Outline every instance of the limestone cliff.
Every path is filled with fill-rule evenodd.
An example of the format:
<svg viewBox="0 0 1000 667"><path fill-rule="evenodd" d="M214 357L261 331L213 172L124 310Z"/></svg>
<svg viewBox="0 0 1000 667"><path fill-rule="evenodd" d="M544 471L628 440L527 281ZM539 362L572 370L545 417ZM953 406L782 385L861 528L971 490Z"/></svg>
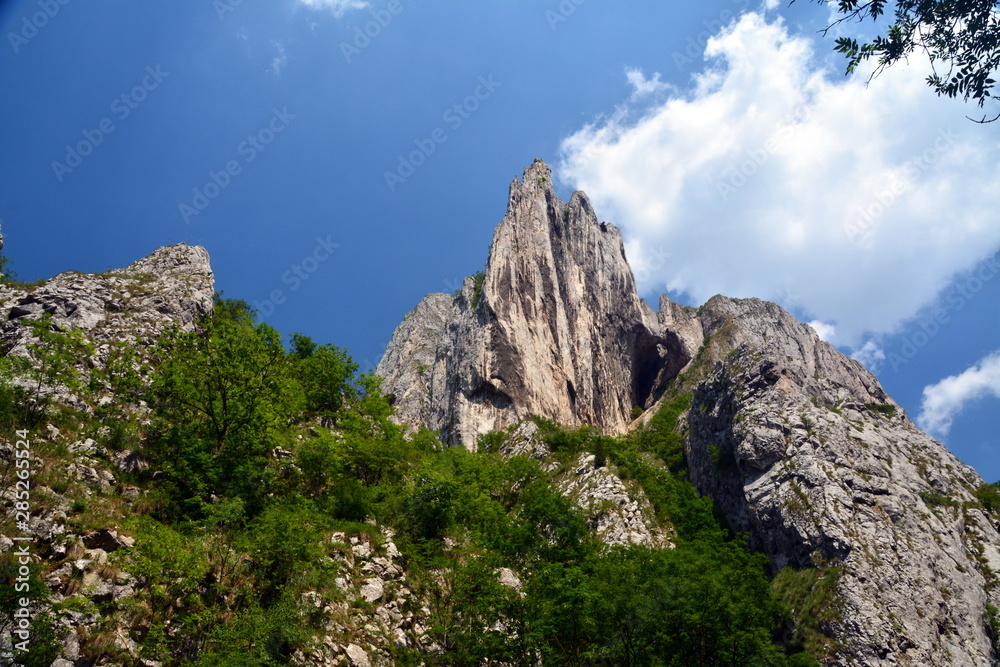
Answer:
<svg viewBox="0 0 1000 667"><path fill-rule="evenodd" d="M592 424L611 434L627 430L634 405L649 409L664 392L692 394L691 406L681 420L690 477L703 494L711 495L733 530L750 533L751 545L769 555L775 572L786 566L820 568L836 581L829 614L817 629L827 638L826 665L997 665L987 608L1000 603L993 573L1000 571L1000 525L977 503L973 492L983 481L940 444L919 431L864 367L836 350L778 306L755 299L714 298L697 310L662 299L656 314L639 299L617 227L597 220L584 193L574 193L567 204L554 195L549 168L537 160L511 186L507 213L497 229L482 279L469 278L458 295L431 294L403 319L377 369L406 423L438 430L448 443L472 447L478 433L515 424L535 413L569 426Z"/></svg>
<svg viewBox="0 0 1000 667"><path fill-rule="evenodd" d="M1000 536L996 520L979 507L973 492L983 481L937 442L918 430L861 364L841 354L777 306L754 299L740 300L715 297L702 308L701 323L708 342L702 354L707 377L696 385L688 417L686 451L692 479L701 492L712 496L735 530L750 532L752 545L770 555L775 567L825 564L839 574L834 617L822 630L832 641L827 664L975 666L997 664L985 613L1000 561Z"/></svg>
<svg viewBox="0 0 1000 667"><path fill-rule="evenodd" d="M458 295L433 294L426 297L399 327L377 369L387 391L395 395L402 420L440 431L445 442L473 447L477 434L509 426L535 413L566 425L592 424L612 433L623 432L634 406L649 406L655 398L655 383L669 342L656 335L659 328L655 313L639 299L618 228L599 222L584 193L576 193L564 204L553 191L550 169L538 160L511 184L507 214L496 229L484 275L468 279Z"/></svg>
<svg viewBox="0 0 1000 667"><path fill-rule="evenodd" d="M140 354L153 346L165 326L173 323L189 330L213 308L214 278L207 251L203 247L180 244L162 248L124 268L97 274L68 271L34 285L0 284L0 337L8 354L27 356L32 334L26 322L51 314L52 324L71 330L80 330L94 347L94 356L88 360L79 360L84 368L105 364L113 347L127 346ZM79 404L73 397L64 394L61 400Z"/></svg>

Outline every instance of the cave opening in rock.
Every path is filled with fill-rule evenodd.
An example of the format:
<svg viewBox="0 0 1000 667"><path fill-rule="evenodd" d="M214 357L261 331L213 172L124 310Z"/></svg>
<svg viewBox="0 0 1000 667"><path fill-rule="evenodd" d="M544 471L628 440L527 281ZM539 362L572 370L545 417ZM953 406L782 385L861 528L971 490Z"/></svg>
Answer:
<svg viewBox="0 0 1000 667"><path fill-rule="evenodd" d="M668 384L691 359L684 353L681 341L673 333L669 332L663 337L643 333L638 335L635 342L632 360L633 404L647 410L662 396Z"/></svg>

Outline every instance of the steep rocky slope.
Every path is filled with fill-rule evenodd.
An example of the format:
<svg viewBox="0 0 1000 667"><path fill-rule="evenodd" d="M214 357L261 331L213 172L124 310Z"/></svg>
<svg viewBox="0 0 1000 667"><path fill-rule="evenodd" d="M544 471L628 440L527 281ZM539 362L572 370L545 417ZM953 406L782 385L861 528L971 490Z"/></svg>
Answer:
<svg viewBox="0 0 1000 667"><path fill-rule="evenodd" d="M27 322L50 314L52 325L80 331L93 344L95 354L90 364L104 364L113 346L127 346L139 352L153 345L165 326L174 323L188 330L202 317L211 311L214 293L214 278L207 251L203 247L181 244L162 248L124 268L97 274L68 271L35 285L0 284L0 336L12 355L27 355L26 347L32 340Z"/></svg>
<svg viewBox="0 0 1000 667"><path fill-rule="evenodd" d="M692 478L699 490L713 497L735 530L750 532L753 545L769 554L776 569L788 564L800 567L818 564L838 574L836 612L823 631L831 638L829 664L902 665L995 665L986 609L998 602L993 573L1000 567L1000 540L995 519L978 506L974 493L983 481L941 445L918 430L859 363L840 354L777 306L754 299L739 300L716 297L704 305L700 319L707 340L704 379L695 385L687 426L686 450Z"/></svg>
<svg viewBox="0 0 1000 667"><path fill-rule="evenodd" d="M136 646L121 618L109 636L109 618L102 618L95 604L129 604L141 584L137 578L110 565L109 558L136 542L117 527L146 503L143 492L130 478L148 465L141 454L124 446L135 445L120 438L113 450L110 445L120 424L106 423L96 434L101 441L65 432L45 420L35 428L27 422L16 425L28 430L31 446L30 517L24 529L14 531L17 490L14 464L24 455L12 439L0 438L0 494L4 507L0 554L12 551L16 544L10 537L23 532L32 538L30 550L51 593L50 604L33 609L36 619L48 618L56 604L62 608L51 617L58 644L56 667L96 664L94 645L104 643L111 651L134 652ZM29 349L40 344L30 323L49 315L51 326L82 335L87 355L73 360L84 381L83 390L73 391L60 385L38 387L38 393L88 414L118 398L93 370L105 368L110 358L126 350L136 364L155 344L163 328L174 323L188 330L213 307L214 279L205 248L182 245L162 248L127 267L98 274L67 272L33 285L0 284L0 337L9 356L30 358L36 355ZM0 614L0 662L9 657L12 647L9 620ZM44 646L45 640L33 635L32 642Z"/></svg>
<svg viewBox="0 0 1000 667"><path fill-rule="evenodd" d="M478 433L509 426L535 413L569 426L592 424L611 434L627 429L634 406L649 408L667 391L673 398L689 390L692 402L681 422L690 477L702 493L712 496L733 530L750 533L751 545L769 555L774 568L814 568L835 583L825 614L815 629L823 639L826 665L996 665L997 628L990 628L989 604L1000 604L994 573L1000 570L1000 525L976 502L975 491L983 481L941 445L918 430L862 365L838 352L778 306L755 299L714 298L697 310L662 300L656 314L638 298L618 229L597 219L583 193L575 193L566 205L553 194L549 169L538 160L511 185L508 212L496 230L483 280L468 279L459 295L430 294L400 325L377 370L407 424L439 430L447 442L473 447Z"/></svg>
<svg viewBox="0 0 1000 667"><path fill-rule="evenodd" d="M445 442L473 447L478 434L509 426L535 413L566 425L593 424L612 434L624 431L634 406L652 404L663 353L672 343L659 337L656 315L637 295L634 279L625 257L620 231L613 225L599 222L584 193L575 193L566 204L554 194L549 167L537 159L510 188L507 214L496 230L483 276L467 279L459 295L431 294L401 323L376 371L385 381L386 390L395 395L402 420L440 431Z"/></svg>

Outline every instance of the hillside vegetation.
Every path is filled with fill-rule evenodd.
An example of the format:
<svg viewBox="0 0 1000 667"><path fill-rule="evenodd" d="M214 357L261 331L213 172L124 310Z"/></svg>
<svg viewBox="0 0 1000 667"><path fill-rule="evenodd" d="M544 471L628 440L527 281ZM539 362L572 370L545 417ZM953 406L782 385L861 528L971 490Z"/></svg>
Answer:
<svg viewBox="0 0 1000 667"><path fill-rule="evenodd" d="M539 419L551 461L500 454L508 433L483 435L478 452L444 447L432 432L403 433L374 376L361 374L345 350L294 334L288 343L241 302L218 298L213 315L192 332L168 328L148 359L121 348L104 368L77 363L87 356L87 342L40 319L35 365L6 356L0 399L0 473L6 506L0 534L23 535L15 521L18 431L26 430L31 443L32 566L28 583L34 613L30 651L14 654L20 665L47 667L75 644L82 664L232 666L318 664L324 646L366 643L376 665L813 665L795 645L789 610L772 590L765 557L750 552L743 537L729 535L685 477L683 439L675 427L691 396L677 393L647 426L623 438L607 438L592 430L565 431ZM595 466L608 466L645 492L661 525L669 528L676 548L610 547L595 539L582 513L553 481L579 452L592 452ZM390 636L373 603L353 593L355 554L386 548L390 538L404 572L409 602L392 611L417 620ZM8 547L0 558L0 626L6 641L16 624L18 561ZM46 386L60 386L80 399L74 407L48 397ZM102 548L87 542L110 530L118 542Z"/></svg>

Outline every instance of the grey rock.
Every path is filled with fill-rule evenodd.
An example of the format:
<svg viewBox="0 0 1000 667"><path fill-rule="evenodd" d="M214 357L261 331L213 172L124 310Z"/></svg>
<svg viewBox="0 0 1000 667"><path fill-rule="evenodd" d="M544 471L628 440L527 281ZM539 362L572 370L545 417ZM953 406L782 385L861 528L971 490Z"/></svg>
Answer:
<svg viewBox="0 0 1000 667"><path fill-rule="evenodd" d="M346 653L352 664L356 667L371 667L371 662L367 653L364 649L354 644L350 644L346 649Z"/></svg>
<svg viewBox="0 0 1000 667"><path fill-rule="evenodd" d="M777 306L754 299L740 300L715 297L702 308L701 323L711 342L703 356L709 375L695 388L692 408L688 413L686 451L692 478L701 492L713 496L734 530L750 532L752 545L768 554L776 570L788 564L801 567L820 561L841 568L838 591L841 619L824 630L845 647L825 664L884 666L902 664L972 666L996 664L983 616L988 602L987 581L971 555L983 550L995 554L1000 536L983 511L970 506L981 478L938 443L918 430L861 364L841 354ZM871 403L897 407L894 417L871 411Z"/></svg>
<svg viewBox="0 0 1000 667"><path fill-rule="evenodd" d="M96 572L85 572L83 580L83 594L94 601L100 603L109 602L115 599L115 586L112 582L104 580Z"/></svg>
<svg viewBox="0 0 1000 667"><path fill-rule="evenodd" d="M673 548L673 543L653 519L649 504L641 490L630 491L616 474L607 467L595 467L595 455L582 454L577 460L573 474L557 481L557 486L563 494L574 500L587 518L587 525L599 539L610 545L623 545L634 544L663 548Z"/></svg>
<svg viewBox="0 0 1000 667"><path fill-rule="evenodd" d="M115 478L110 472L102 468L89 466L81 464L69 464L66 468L68 474L73 478L90 485L100 487L102 491L109 491L115 483Z"/></svg>
<svg viewBox="0 0 1000 667"><path fill-rule="evenodd" d="M88 549L100 549L108 553L116 551L123 548L129 548L135 545L135 539L129 536L119 534L116 530L103 528L83 536L82 540L84 545Z"/></svg>
<svg viewBox="0 0 1000 667"><path fill-rule="evenodd" d="M749 533L753 547L769 555L774 570L823 564L840 570L836 596L841 618L820 628L841 647L824 664L985 666L997 664L984 616L988 603L999 607L1000 525L976 505L974 492L983 480L913 424L862 364L843 355L777 305L758 300L714 297L697 310L662 299L656 314L638 298L618 230L613 225L599 224L584 194L576 192L566 204L553 193L548 167L537 161L511 186L507 214L496 230L481 288L469 277L457 295L431 294L403 319L377 369L405 425L438 429L446 443L474 448L479 433L510 427L536 413L570 427L588 423L615 435L633 426L632 407L652 407L674 379L693 389L692 407L680 419L690 476L702 494L711 495L733 530ZM558 485L587 515L592 528L611 543L636 542L670 547L669 536L646 518L641 494L628 488L607 469L582 456L567 473L549 455L532 424L523 423L509 432L500 450L506 455L528 455L559 476Z"/></svg>
<svg viewBox="0 0 1000 667"><path fill-rule="evenodd" d="M113 461L116 467L120 470L127 473L134 473L139 472L149 467L149 465L140 453L130 450L122 450L112 454Z"/></svg>
<svg viewBox="0 0 1000 667"><path fill-rule="evenodd" d="M510 568L500 568L496 575L498 575L497 582L517 592L521 592L523 585L521 580Z"/></svg>
<svg viewBox="0 0 1000 667"><path fill-rule="evenodd" d="M13 356L30 357L28 346L34 342L25 320L51 314L53 324L66 328L81 330L96 349L95 357L80 360L80 367L85 373L106 363L114 346L125 346L142 355L154 345L165 327L173 323L189 331L198 320L211 312L214 296L214 280L208 255L204 248L181 244L163 248L123 269L117 269L98 274L63 272L29 291L0 284L0 337ZM43 390L59 401L83 408L87 405L61 387L48 387ZM57 432L48 436L55 441L59 437Z"/></svg>
<svg viewBox="0 0 1000 667"><path fill-rule="evenodd" d="M660 337L656 314L639 299L618 227L598 220L585 194L577 192L565 204L554 194L549 166L538 160L510 185L507 215L496 229L480 291L470 277L458 295L430 294L407 316L395 333L375 373L383 378L385 391L394 396L402 421L440 431L446 442L473 448L479 434L513 425L535 413L569 426L593 424L610 433L622 433L630 421L634 405L649 406L655 401L656 381L665 363L683 365L682 355L671 357L667 352L678 342Z"/></svg>
<svg viewBox="0 0 1000 667"><path fill-rule="evenodd" d="M525 421L512 430L501 446L500 453L508 457L520 455L525 455L540 461L546 460L550 453L545 444L537 437L538 427L534 421Z"/></svg>
<svg viewBox="0 0 1000 667"><path fill-rule="evenodd" d="M91 437L84 440L74 443L69 446L69 450L74 453L82 453L89 454L94 453L96 447L96 443Z"/></svg>
<svg viewBox="0 0 1000 667"><path fill-rule="evenodd" d="M384 596L385 592L384 584L381 579L376 578L372 578L367 580L361 589L360 593L362 598L369 603L373 603L379 600Z"/></svg>

